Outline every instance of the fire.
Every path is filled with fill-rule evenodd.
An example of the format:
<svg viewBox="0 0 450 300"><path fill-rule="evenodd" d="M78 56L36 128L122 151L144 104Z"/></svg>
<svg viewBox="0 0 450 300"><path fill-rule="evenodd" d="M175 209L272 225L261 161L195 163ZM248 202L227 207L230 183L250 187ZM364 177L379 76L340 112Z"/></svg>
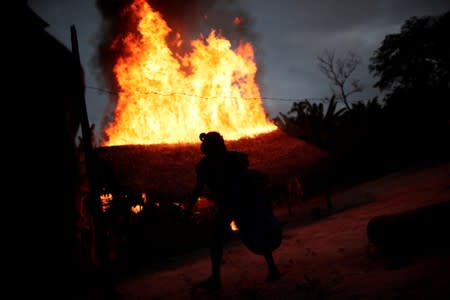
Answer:
<svg viewBox="0 0 450 300"><path fill-rule="evenodd" d="M242 22L242 17L238 16L236 16L233 21L233 24L238 25L240 25Z"/></svg>
<svg viewBox="0 0 450 300"><path fill-rule="evenodd" d="M230 226L233 232L234 231L239 231L239 229L235 221L233 219L230 224Z"/></svg>
<svg viewBox="0 0 450 300"><path fill-rule="evenodd" d="M259 89L255 81L257 67L254 61L254 51L251 43L243 42L233 50L229 41L214 30L205 38L199 38L191 41L191 51L185 54L177 53L168 46L168 37L171 30L159 12L155 11L145 0L136 0L129 8L136 17L139 34L129 33L124 39L115 41L113 45L120 45L124 50L114 66L114 71L119 88L118 102L114 114L114 120L105 130L106 146L133 144L160 144L197 143L200 132L219 130L226 140L235 140L245 137L252 137L275 130L276 126L268 119L263 107ZM176 33L176 40L170 43L179 47L183 42L182 37Z"/></svg>

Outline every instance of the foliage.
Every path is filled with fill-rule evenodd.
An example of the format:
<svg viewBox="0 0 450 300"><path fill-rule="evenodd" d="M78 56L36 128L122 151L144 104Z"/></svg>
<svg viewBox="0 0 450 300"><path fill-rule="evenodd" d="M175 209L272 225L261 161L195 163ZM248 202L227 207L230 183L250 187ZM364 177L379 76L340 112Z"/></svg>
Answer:
<svg viewBox="0 0 450 300"><path fill-rule="evenodd" d="M385 142L387 127L385 123L385 110L376 97L370 100L352 103L350 109L342 108L337 110L336 98L332 97L325 112L323 103L312 103L306 100L294 104L288 114L281 114L276 120L277 125L283 130L289 134L313 144L327 151L336 161L337 167L336 171L342 174L357 174L361 176L376 171L381 171L386 165L385 157L390 151Z"/></svg>
<svg viewBox="0 0 450 300"><path fill-rule="evenodd" d="M375 87L387 92L382 105L377 97L368 101L361 101L349 104L344 100L352 93L359 90L356 82L354 89L346 90L344 85L359 63L357 59L350 55L344 59L336 60L332 52L318 57L320 70L327 76L338 90L339 99L343 99L346 109L336 111L335 96L330 102L326 113L323 103L318 104L305 101L294 103L288 114L280 114L276 120L278 126L289 134L328 150L348 167L350 165L360 169L372 169L394 168L400 164L448 156L450 135L450 44L447 37L450 27L450 12L435 16L413 17L404 22L400 33L387 35L371 59L368 71L379 77Z"/></svg>
<svg viewBox="0 0 450 300"><path fill-rule="evenodd" d="M367 163L373 164L377 164L380 157L385 151L383 140L385 136L384 114L383 107L376 97L371 100L365 101L360 101L353 103L351 109L347 110L342 117L335 136L334 151L344 158L346 161L351 160L356 164L365 163L361 164L368 168Z"/></svg>
<svg viewBox="0 0 450 300"><path fill-rule="evenodd" d="M329 101L327 108L325 110L323 102L318 103L314 103L308 100L305 100L293 103L291 110L286 114L281 113L274 119L277 126L290 135L307 141L320 147L325 148L329 145L329 140L331 133L337 125L339 119L346 109L345 108L337 109L336 97L333 95Z"/></svg>
<svg viewBox="0 0 450 300"><path fill-rule="evenodd" d="M380 46L375 52L369 67L370 72L380 78L374 86L388 92L385 98L385 120L390 130L386 130L387 140L397 147L397 152L412 159L416 155L437 155L448 151L448 142L450 135L450 45L448 41L448 33L450 29L450 11L436 16L412 17L406 20L399 33L387 35Z"/></svg>
<svg viewBox="0 0 450 300"><path fill-rule="evenodd" d="M407 20L401 28L401 33L387 35L384 39L381 46L376 50L369 66L369 71L374 75L380 77L374 86L383 90L410 89L416 89L421 87L444 88L450 88L450 43L448 43L448 33L450 29L450 11L438 16L413 17Z"/></svg>

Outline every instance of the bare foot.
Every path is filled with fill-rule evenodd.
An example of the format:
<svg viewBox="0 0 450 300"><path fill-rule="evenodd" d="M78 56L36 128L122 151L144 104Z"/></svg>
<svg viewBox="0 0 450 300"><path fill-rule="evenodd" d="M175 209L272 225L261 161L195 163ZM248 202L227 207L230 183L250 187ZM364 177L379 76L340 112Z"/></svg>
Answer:
<svg viewBox="0 0 450 300"><path fill-rule="evenodd" d="M194 289L203 289L211 291L220 289L221 288L221 284L220 280L212 278L208 278L208 279L195 284L191 287Z"/></svg>
<svg viewBox="0 0 450 300"><path fill-rule="evenodd" d="M266 282L272 282L277 280L281 278L282 274L278 271L274 271L270 273L266 279Z"/></svg>

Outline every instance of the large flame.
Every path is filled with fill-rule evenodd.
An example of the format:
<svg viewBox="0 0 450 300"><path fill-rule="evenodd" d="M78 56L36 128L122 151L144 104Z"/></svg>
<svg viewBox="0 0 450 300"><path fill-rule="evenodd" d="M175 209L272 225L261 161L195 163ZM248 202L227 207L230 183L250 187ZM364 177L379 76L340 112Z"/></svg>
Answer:
<svg viewBox="0 0 450 300"><path fill-rule="evenodd" d="M268 120L262 105L259 89L255 81L257 67L254 61L254 52L251 44L243 42L233 50L229 41L213 30L206 39L200 38L191 42L191 51L186 54L174 53L168 46L167 39L171 30L161 15L144 0L135 0L129 9L137 17L139 34L130 33L122 40L114 42L123 44L123 54L117 61L114 71L120 90L113 123L104 130L107 138L104 145L197 143L200 132L219 130L226 140L235 140L245 137L250 137L275 130L276 126ZM176 45L182 45L182 38L177 35Z"/></svg>

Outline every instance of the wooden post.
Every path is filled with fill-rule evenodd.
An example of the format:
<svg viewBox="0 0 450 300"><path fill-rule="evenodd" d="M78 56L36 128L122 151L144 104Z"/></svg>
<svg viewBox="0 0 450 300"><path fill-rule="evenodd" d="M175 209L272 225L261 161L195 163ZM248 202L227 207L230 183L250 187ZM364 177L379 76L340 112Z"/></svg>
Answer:
<svg viewBox="0 0 450 300"><path fill-rule="evenodd" d="M79 75L78 93L77 97L79 98L81 110L80 114L82 135L82 139L84 151L87 177L89 187L88 204L94 220L95 249L101 271L106 271L109 264L106 229L104 219L96 173L97 170L96 165L97 161L93 151L92 138L92 134L88 118L85 97L85 91L84 74L80 59L76 29L74 25L71 26L71 32L72 52L76 61L75 62L79 69Z"/></svg>

